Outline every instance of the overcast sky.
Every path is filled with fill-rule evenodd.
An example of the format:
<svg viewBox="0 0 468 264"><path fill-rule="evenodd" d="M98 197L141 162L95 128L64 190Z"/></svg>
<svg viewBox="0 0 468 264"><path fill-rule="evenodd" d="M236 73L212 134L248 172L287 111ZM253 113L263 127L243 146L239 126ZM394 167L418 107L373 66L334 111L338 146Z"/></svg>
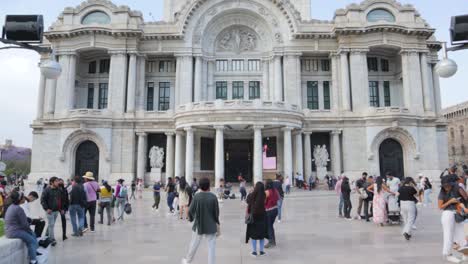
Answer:
<svg viewBox="0 0 468 264"><path fill-rule="evenodd" d="M0 50L0 144L6 139L13 139L15 145L30 147L32 143L32 131L29 126L36 114L39 73L38 65L38 55L31 51L15 50ZM436 36L438 40L450 40L448 31L451 15L468 14L468 7L467 0L405 0L400 2L413 4L419 11L424 19L436 30ZM75 6L80 4L82 0L22 0L8 1L2 0L0 12L0 23L4 24L4 15L9 14L43 14L47 29L66 6ZM455 53L449 55L457 61L459 68L458 74L450 79L441 79L442 103L444 107L459 103L468 100L468 50ZM163 0L140 0L136 1L114 0L113 2L119 5L129 5L132 9L142 11L146 21L161 20ZM312 0L312 18L331 20L336 9L344 8L347 4L360 1L344 0Z"/></svg>

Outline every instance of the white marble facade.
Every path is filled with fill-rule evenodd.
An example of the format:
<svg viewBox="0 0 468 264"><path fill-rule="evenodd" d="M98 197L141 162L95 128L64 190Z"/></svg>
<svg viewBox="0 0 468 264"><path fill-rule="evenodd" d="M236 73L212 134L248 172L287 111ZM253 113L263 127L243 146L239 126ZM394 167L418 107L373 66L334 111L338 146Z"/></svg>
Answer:
<svg viewBox="0 0 468 264"><path fill-rule="evenodd" d="M441 110L439 81L433 70L441 44L433 36L434 30L412 6L400 4L393 0L369 0L337 10L332 21L313 20L310 16L310 1L306 0L179 0L165 0L164 21L150 22L143 20L142 13L104 0L89 0L76 7L66 8L46 33L47 43L54 48L64 71L57 81L40 79L37 117L33 124L33 146L31 179L54 176L69 177L76 173L76 152L84 141L94 142L98 148L98 178L107 180L143 178L147 172L148 138L152 133L166 135L165 177L186 176L190 178L205 175L220 179L225 177L225 139L250 139L252 143L252 177L257 181L279 172L289 176L301 171L306 177L313 175L311 142L317 134L328 133L331 168L330 174L337 175L343 172L353 178L365 171L378 176L382 163L381 143L390 138L401 144L404 175L415 176L420 172L435 178L448 163L446 125L440 118ZM262 169L262 140L266 137L277 137L277 170ZM214 169L201 171L201 137L214 138Z"/></svg>

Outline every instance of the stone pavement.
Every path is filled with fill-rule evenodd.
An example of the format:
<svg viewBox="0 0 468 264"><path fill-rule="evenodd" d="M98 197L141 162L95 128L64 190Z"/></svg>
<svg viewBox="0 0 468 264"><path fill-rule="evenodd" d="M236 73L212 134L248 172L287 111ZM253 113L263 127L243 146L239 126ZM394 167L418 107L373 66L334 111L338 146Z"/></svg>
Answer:
<svg viewBox="0 0 468 264"><path fill-rule="evenodd" d="M296 191L285 199L283 222L275 224L278 246L266 251L268 256L253 258L250 254L250 245L245 244L245 226L243 222L245 207L238 199L225 201L221 206L222 235L217 241L216 263L225 264L247 264L260 263L279 264L320 263L361 264L366 262L395 264L400 263L445 263L441 257L442 237L439 212L435 207L435 202L430 208L420 208L417 223L418 229L410 242L405 241L398 226L379 227L373 224L355 220L349 221L336 217L337 199L334 192L322 191L307 192L303 191ZM69 240L62 242L60 236L56 247L52 249L49 260L50 264L91 263L127 263L142 264L147 263L170 264L178 264L186 252L191 234L191 224L181 221L177 217L167 214L164 196L161 202L162 209L158 212L151 211L152 195L148 190L142 200L132 201L134 211L132 215L112 226L98 225L95 233L87 233L82 239L69 236ZM207 264L207 245L203 242L193 264ZM60 219L56 225L56 234L61 234ZM353 213L358 205L353 202ZM72 232L69 222L68 233ZM433 194L434 201L437 194Z"/></svg>

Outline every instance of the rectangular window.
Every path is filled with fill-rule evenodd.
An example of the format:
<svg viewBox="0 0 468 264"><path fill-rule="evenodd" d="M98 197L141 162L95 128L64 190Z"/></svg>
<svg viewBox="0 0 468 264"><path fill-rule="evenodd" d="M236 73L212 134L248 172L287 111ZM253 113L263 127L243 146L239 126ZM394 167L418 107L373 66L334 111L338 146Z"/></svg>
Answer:
<svg viewBox="0 0 468 264"><path fill-rule="evenodd" d="M159 61L159 72L173 72L173 61L167 60L163 60Z"/></svg>
<svg viewBox="0 0 468 264"><path fill-rule="evenodd" d="M390 86L390 82L388 81L384 81L384 101L385 107L390 107L391 105L391 99Z"/></svg>
<svg viewBox="0 0 468 264"><path fill-rule="evenodd" d="M88 69L88 73L90 74L94 74L96 73L97 63L96 61L91 61L93 62L89 62Z"/></svg>
<svg viewBox="0 0 468 264"><path fill-rule="evenodd" d="M99 73L109 73L110 69L110 59L102 59L104 60L100 60L99 71Z"/></svg>
<svg viewBox="0 0 468 264"><path fill-rule="evenodd" d="M389 61L386 59L381 59L381 68L382 72L389 72Z"/></svg>
<svg viewBox="0 0 468 264"><path fill-rule="evenodd" d="M225 72L229 70L228 67L228 60L217 60L216 63L216 71L221 72Z"/></svg>
<svg viewBox="0 0 468 264"><path fill-rule="evenodd" d="M377 58L373 57L369 57L367 58L368 70L371 71L378 71L378 62Z"/></svg>
<svg viewBox="0 0 468 264"><path fill-rule="evenodd" d="M93 109L94 105L94 83L88 83L88 87L87 102L87 108L89 109Z"/></svg>
<svg viewBox="0 0 468 264"><path fill-rule="evenodd" d="M244 60L232 60L232 71L244 71Z"/></svg>
<svg viewBox="0 0 468 264"><path fill-rule="evenodd" d="M307 106L309 109L318 110L319 108L319 103L318 86L318 82L316 81L308 81L307 84Z"/></svg>
<svg viewBox="0 0 468 264"><path fill-rule="evenodd" d="M108 105L108 84L106 83L100 83L99 85L99 89L98 108L101 109L106 109Z"/></svg>
<svg viewBox="0 0 468 264"><path fill-rule="evenodd" d="M249 99L252 100L256 99L260 99L260 82L258 81L250 81L249 84Z"/></svg>
<svg viewBox="0 0 468 264"><path fill-rule="evenodd" d="M323 89L324 105L324 109L329 110L330 110L331 106L330 99L331 99L330 94L330 82L328 81L324 81L323 84Z"/></svg>
<svg viewBox="0 0 468 264"><path fill-rule="evenodd" d="M321 67L322 71L327 72L331 71L330 70L330 60L328 59L322 59L321 62Z"/></svg>
<svg viewBox="0 0 468 264"><path fill-rule="evenodd" d="M244 82L242 81L234 81L233 84L233 91L232 98L235 99L243 99L244 97Z"/></svg>
<svg viewBox="0 0 468 264"><path fill-rule="evenodd" d="M159 111L165 111L169 110L170 106L170 83L168 82L160 82L159 85Z"/></svg>
<svg viewBox="0 0 468 264"><path fill-rule="evenodd" d="M248 71L260 71L260 60L248 60Z"/></svg>
<svg viewBox="0 0 468 264"><path fill-rule="evenodd" d="M153 61L147 61L146 66L146 72L150 73L154 72L155 63L157 62Z"/></svg>
<svg viewBox="0 0 468 264"><path fill-rule="evenodd" d="M147 111L153 111L154 109L154 82L148 82L147 85Z"/></svg>
<svg viewBox="0 0 468 264"><path fill-rule="evenodd" d="M216 99L220 99L227 100L227 82L225 81L217 81L216 84Z"/></svg>
<svg viewBox="0 0 468 264"><path fill-rule="evenodd" d="M370 81L369 84L369 94L370 106L373 107L378 107L380 106L379 99L379 82L377 81Z"/></svg>
<svg viewBox="0 0 468 264"><path fill-rule="evenodd" d="M303 59L301 65L302 71L310 72L314 71L318 71L319 69L319 60L313 59Z"/></svg>

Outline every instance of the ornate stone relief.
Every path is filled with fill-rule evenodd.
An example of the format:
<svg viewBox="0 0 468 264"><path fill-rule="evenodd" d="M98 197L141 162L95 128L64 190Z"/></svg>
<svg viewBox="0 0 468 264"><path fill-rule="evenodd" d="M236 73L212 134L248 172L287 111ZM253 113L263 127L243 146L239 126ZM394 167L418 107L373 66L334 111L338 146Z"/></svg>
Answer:
<svg viewBox="0 0 468 264"><path fill-rule="evenodd" d="M256 34L251 30L245 27L233 27L221 33L218 41L216 45L218 51L241 53L241 52L252 51L256 50L257 46L257 42L258 40Z"/></svg>

